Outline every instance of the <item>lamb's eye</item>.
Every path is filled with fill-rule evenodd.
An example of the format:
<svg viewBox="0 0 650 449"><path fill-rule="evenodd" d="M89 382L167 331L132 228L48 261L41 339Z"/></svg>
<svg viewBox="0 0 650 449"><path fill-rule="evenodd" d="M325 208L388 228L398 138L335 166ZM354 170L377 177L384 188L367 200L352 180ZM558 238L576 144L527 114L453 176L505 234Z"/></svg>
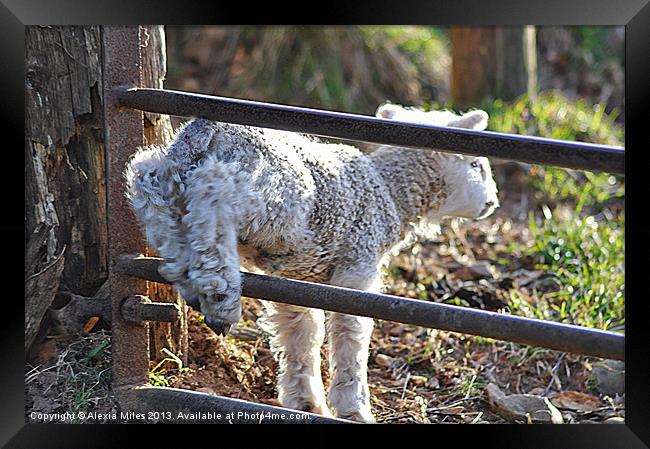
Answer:
<svg viewBox="0 0 650 449"><path fill-rule="evenodd" d="M479 167L479 163L477 161L473 161L472 163L471 161L471 167L475 168Z"/></svg>

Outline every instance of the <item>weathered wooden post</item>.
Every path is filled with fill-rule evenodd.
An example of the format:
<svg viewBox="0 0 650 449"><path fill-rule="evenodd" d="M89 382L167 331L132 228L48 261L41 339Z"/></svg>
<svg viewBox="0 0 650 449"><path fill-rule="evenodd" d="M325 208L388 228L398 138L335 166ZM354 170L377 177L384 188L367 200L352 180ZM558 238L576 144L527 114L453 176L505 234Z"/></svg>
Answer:
<svg viewBox="0 0 650 449"><path fill-rule="evenodd" d="M101 39L102 28L95 26L26 26L26 48L25 231L26 251L25 256L26 350L36 340L39 329L44 333L43 319L59 291L64 290L70 293L61 297L105 295L109 269L107 209L105 127L105 89L113 86L104 86L102 62L106 62ZM160 349L165 346L185 361L187 356L187 330L185 306L172 287L147 282L145 293L155 302L177 303L181 311L180 321L173 323L152 323L149 337L152 360L161 358ZM161 88L166 74L164 29L158 25L130 29L136 33L139 62L134 61L140 86ZM131 144L165 144L172 132L169 116L146 113L141 124L140 141ZM121 171L123 167L115 166L115 198L123 192ZM67 329L81 331L79 323L68 323ZM110 66L118 72L122 67ZM141 234L135 226L132 231Z"/></svg>
<svg viewBox="0 0 650 449"><path fill-rule="evenodd" d="M25 99L26 120L25 127L25 232L26 246L25 277L26 349L34 342L42 321L58 290L63 289L85 296L92 296L107 279L107 244L105 170L103 129L100 44L99 27L81 26L29 26L25 28L26 62Z"/></svg>

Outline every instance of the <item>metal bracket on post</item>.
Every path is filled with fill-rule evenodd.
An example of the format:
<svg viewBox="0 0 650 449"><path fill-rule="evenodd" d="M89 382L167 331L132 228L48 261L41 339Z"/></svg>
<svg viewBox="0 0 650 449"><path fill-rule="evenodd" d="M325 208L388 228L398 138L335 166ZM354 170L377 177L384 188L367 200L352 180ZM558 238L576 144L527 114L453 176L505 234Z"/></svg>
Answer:
<svg viewBox="0 0 650 449"><path fill-rule="evenodd" d="M154 303L148 297L140 295L135 295L124 300L121 309L122 315L125 320L134 323L142 323L148 321L167 322L171 323L179 320L181 313L179 306L173 303Z"/></svg>
<svg viewBox="0 0 650 449"><path fill-rule="evenodd" d="M143 112L119 107L116 93L119 87L141 86L140 27L112 27L106 26L101 29L103 63L103 84L106 166L107 214L109 259L109 282L112 316L113 387L118 400L126 412L134 407L122 401L122 390L131 386L145 384L149 368L149 350L148 323L128 321L122 314L122 304L125 299L134 295L147 295L147 281L126 276L116 268L120 255L136 250L144 253L145 245L136 219L124 194L123 171L128 160L138 147L144 145Z"/></svg>

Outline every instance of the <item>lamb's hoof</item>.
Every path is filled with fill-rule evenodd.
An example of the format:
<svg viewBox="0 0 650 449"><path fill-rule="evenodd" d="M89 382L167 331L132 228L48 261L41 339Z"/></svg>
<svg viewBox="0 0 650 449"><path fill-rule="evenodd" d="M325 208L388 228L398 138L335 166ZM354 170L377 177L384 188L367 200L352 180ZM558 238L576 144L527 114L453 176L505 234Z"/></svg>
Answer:
<svg viewBox="0 0 650 449"><path fill-rule="evenodd" d="M333 417L333 415L329 409L326 405L315 405L311 403L307 403L297 409L306 412L327 417Z"/></svg>
<svg viewBox="0 0 650 449"><path fill-rule="evenodd" d="M207 316L205 318L205 322L208 327L214 331L217 335L221 335L226 336L230 331L232 327L232 324L220 319L214 319Z"/></svg>
<svg viewBox="0 0 650 449"><path fill-rule="evenodd" d="M354 413L346 415L338 415L337 418L344 419L361 423L373 424L377 422L374 417L370 411L361 410Z"/></svg>

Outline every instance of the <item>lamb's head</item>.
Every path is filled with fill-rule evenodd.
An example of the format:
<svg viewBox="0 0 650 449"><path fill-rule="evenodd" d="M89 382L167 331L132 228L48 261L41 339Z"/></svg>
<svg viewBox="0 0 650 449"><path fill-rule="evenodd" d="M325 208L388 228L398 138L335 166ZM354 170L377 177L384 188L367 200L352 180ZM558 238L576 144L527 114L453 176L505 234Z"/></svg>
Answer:
<svg viewBox="0 0 650 449"><path fill-rule="evenodd" d="M490 215L499 205L497 194L497 187L492 174L490 164L487 158L448 153L437 152L436 159L440 164L448 193L447 198L436 213L442 216L451 216L476 219L484 218ZM427 112L414 108L407 108L395 104L387 103L380 106L376 113L377 117L403 122L437 126L444 126L477 130L483 130L487 127L488 114L481 110L473 110L460 116L448 111L431 111Z"/></svg>

